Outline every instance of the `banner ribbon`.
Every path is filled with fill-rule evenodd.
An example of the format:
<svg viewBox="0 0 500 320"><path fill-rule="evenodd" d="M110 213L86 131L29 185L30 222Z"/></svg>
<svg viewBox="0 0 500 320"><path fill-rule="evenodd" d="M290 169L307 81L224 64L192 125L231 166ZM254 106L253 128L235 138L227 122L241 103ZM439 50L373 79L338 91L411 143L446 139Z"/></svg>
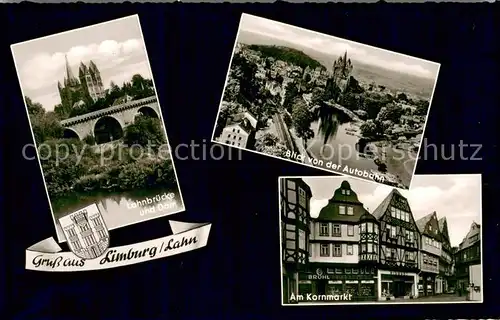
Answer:
<svg viewBox="0 0 500 320"><path fill-rule="evenodd" d="M27 249L25 267L29 270L52 272L67 272L97 270L106 269L134 264L171 256L198 249L207 246L211 223L190 223L174 221L169 221L173 234L168 236L138 243L129 245L108 248L102 255L97 258L89 260L81 259L71 252L61 252L62 250L53 237L48 238L37 243Z"/></svg>

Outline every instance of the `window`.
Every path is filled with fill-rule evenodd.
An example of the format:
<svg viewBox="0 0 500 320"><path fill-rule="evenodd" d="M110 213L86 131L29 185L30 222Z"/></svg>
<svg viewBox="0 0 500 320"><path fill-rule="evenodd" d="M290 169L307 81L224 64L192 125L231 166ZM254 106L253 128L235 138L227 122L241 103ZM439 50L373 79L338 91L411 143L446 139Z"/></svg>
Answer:
<svg viewBox="0 0 500 320"><path fill-rule="evenodd" d="M353 255L353 245L347 245L347 255Z"/></svg>
<svg viewBox="0 0 500 320"><path fill-rule="evenodd" d="M226 144L230 144L230 141L226 140L225 142Z"/></svg>
<svg viewBox="0 0 500 320"><path fill-rule="evenodd" d="M291 249L295 250L296 248L295 241L293 240L286 240L286 247L287 249Z"/></svg>
<svg viewBox="0 0 500 320"><path fill-rule="evenodd" d="M364 224L361 224L361 231L362 233L366 232L366 223L362 223Z"/></svg>
<svg viewBox="0 0 500 320"><path fill-rule="evenodd" d="M235 128L233 128L232 132L235 132Z"/></svg>
<svg viewBox="0 0 500 320"><path fill-rule="evenodd" d="M367 248L367 252L370 253L374 253L373 246L373 244L372 243L368 243Z"/></svg>
<svg viewBox="0 0 500 320"><path fill-rule="evenodd" d="M332 236L339 237L341 237L341 226L337 224L335 224L334 226L333 224L333 229Z"/></svg>
<svg viewBox="0 0 500 320"><path fill-rule="evenodd" d="M343 195L347 194L344 192L347 190L342 189L341 191L342 195Z"/></svg>
<svg viewBox="0 0 500 320"><path fill-rule="evenodd" d="M294 181L292 180L287 180L287 187L291 189L295 189L296 187L296 185Z"/></svg>
<svg viewBox="0 0 500 320"><path fill-rule="evenodd" d="M299 194L299 204L304 208L306 208L306 192L302 188L298 188Z"/></svg>
<svg viewBox="0 0 500 320"><path fill-rule="evenodd" d="M303 230L299 230L299 249L305 250L306 248L306 238L305 231Z"/></svg>
<svg viewBox="0 0 500 320"><path fill-rule="evenodd" d="M333 256L336 257L341 257L342 255L342 246L339 244L334 244L333 247Z"/></svg>
<svg viewBox="0 0 500 320"><path fill-rule="evenodd" d="M81 248L79 241L76 241L72 242L72 247L77 250Z"/></svg>
<svg viewBox="0 0 500 320"><path fill-rule="evenodd" d="M106 232L105 234L104 230L99 230L98 233L100 239L102 239L106 237Z"/></svg>
<svg viewBox="0 0 500 320"><path fill-rule="evenodd" d="M361 253L366 253L367 251L367 244L363 244L365 243L361 244Z"/></svg>
<svg viewBox="0 0 500 320"><path fill-rule="evenodd" d="M320 236L329 236L329 223L321 223L320 226Z"/></svg>
<svg viewBox="0 0 500 320"><path fill-rule="evenodd" d="M238 128L237 133L240 133L240 129L239 130Z"/></svg>
<svg viewBox="0 0 500 320"><path fill-rule="evenodd" d="M81 225L81 227L80 227L82 231L86 231L89 230L89 226L88 223L84 223L86 224Z"/></svg>
<svg viewBox="0 0 500 320"><path fill-rule="evenodd" d="M240 141L242 139L241 135L238 140Z"/></svg>
<svg viewBox="0 0 500 320"><path fill-rule="evenodd" d="M93 219L95 226L103 225L102 224L102 223L100 219L98 218L94 218L96 219Z"/></svg>
<svg viewBox="0 0 500 320"><path fill-rule="evenodd" d="M401 219L401 211L398 209L396 209L396 219Z"/></svg>
<svg viewBox="0 0 500 320"><path fill-rule="evenodd" d="M373 231L373 224L371 223L367 223L367 229L368 233L372 233Z"/></svg>
<svg viewBox="0 0 500 320"><path fill-rule="evenodd" d="M390 254L391 259L396 259L396 249L392 248L391 249L391 256Z"/></svg>
<svg viewBox="0 0 500 320"><path fill-rule="evenodd" d="M234 145L235 144L234 140L232 143L231 141L231 145Z"/></svg>
<svg viewBox="0 0 500 320"><path fill-rule="evenodd" d="M68 232L70 236L76 236L76 232L75 232L74 228L70 228L72 229L68 229Z"/></svg>
<svg viewBox="0 0 500 320"><path fill-rule="evenodd" d="M329 244L321 244L320 247L320 256L323 257L329 257L330 255L330 248Z"/></svg>
<svg viewBox="0 0 500 320"><path fill-rule="evenodd" d="M241 144L239 143L236 145L241 146Z"/></svg>
<svg viewBox="0 0 500 320"><path fill-rule="evenodd" d="M309 243L309 257L313 257L313 244Z"/></svg>
<svg viewBox="0 0 500 320"><path fill-rule="evenodd" d="M410 222L410 215L407 211L405 214L406 218L405 221Z"/></svg>
<svg viewBox="0 0 500 320"><path fill-rule="evenodd" d="M339 215L345 215L346 213L345 206L339 206Z"/></svg>
<svg viewBox="0 0 500 320"><path fill-rule="evenodd" d="M352 215L350 216L354 215L353 208L354 207L347 207L347 215Z"/></svg>
<svg viewBox="0 0 500 320"><path fill-rule="evenodd" d="M390 236L394 238L396 237L396 228L395 226L391 226L391 229Z"/></svg>
<svg viewBox="0 0 500 320"><path fill-rule="evenodd" d="M292 189L289 189L287 192L287 197L289 202L293 204L295 204L297 202L296 195L296 191Z"/></svg>
<svg viewBox="0 0 500 320"><path fill-rule="evenodd" d="M392 217L396 217L396 211L395 207L391 207L391 215Z"/></svg>
<svg viewBox="0 0 500 320"><path fill-rule="evenodd" d="M350 225L348 225L347 228L347 235L350 236L354 236L354 226Z"/></svg>
<svg viewBox="0 0 500 320"><path fill-rule="evenodd" d="M350 195L350 190L345 190L346 195Z"/></svg>

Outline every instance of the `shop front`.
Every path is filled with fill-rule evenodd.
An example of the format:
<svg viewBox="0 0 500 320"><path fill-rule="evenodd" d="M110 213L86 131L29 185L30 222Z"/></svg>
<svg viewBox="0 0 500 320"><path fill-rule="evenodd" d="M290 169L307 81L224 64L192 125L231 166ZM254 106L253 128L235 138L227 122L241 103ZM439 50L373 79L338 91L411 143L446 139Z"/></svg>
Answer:
<svg viewBox="0 0 500 320"><path fill-rule="evenodd" d="M322 266L317 266L312 268L310 272L299 273L299 294L304 295L311 293L315 295L341 295L346 294L352 297L351 301L374 301L377 299L376 272L375 268L367 268L356 266L330 266L326 267Z"/></svg>
<svg viewBox="0 0 500 320"><path fill-rule="evenodd" d="M419 277L419 279L418 286L420 295L429 296L435 295L436 293L436 274L422 272Z"/></svg>
<svg viewBox="0 0 500 320"><path fill-rule="evenodd" d="M292 303L296 302L294 300L289 298L292 297L296 296L298 292L297 279L297 272L294 272L294 271L284 267L283 270L282 277L283 294L282 296L284 305L285 304Z"/></svg>
<svg viewBox="0 0 500 320"><path fill-rule="evenodd" d="M381 300L393 300L397 298L410 299L418 297L417 283L418 279L418 275L415 273L392 271L378 270L378 290L379 294L378 299Z"/></svg>

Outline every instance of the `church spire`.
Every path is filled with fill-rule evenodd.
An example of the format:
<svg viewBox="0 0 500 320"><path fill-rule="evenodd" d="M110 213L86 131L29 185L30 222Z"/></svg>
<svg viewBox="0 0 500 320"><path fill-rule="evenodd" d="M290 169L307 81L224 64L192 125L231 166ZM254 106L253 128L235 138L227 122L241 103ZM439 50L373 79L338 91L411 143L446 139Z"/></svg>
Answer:
<svg viewBox="0 0 500 320"><path fill-rule="evenodd" d="M76 79L73 74L70 66L68 60L67 55L65 55L66 73L66 75L68 83L73 83L77 82L75 81Z"/></svg>

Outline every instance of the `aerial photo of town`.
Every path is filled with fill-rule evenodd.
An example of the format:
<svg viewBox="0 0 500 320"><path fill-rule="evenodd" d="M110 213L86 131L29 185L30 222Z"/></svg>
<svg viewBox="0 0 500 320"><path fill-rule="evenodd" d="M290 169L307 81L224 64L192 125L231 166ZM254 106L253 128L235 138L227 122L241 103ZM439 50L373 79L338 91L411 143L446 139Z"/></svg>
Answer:
<svg viewBox="0 0 500 320"><path fill-rule="evenodd" d="M219 143L327 170L370 180L401 188L408 189L413 175L439 70L439 64L303 29L282 23L243 13L212 139Z"/></svg>

